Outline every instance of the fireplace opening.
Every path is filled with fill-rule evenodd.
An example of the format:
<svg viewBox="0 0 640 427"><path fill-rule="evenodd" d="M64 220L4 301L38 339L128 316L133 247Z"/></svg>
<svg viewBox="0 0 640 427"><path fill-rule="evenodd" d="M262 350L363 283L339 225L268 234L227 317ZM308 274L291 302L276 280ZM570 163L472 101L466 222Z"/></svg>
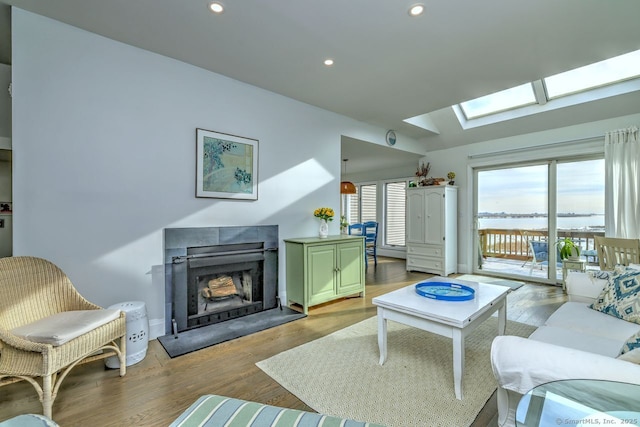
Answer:
<svg viewBox="0 0 640 427"><path fill-rule="evenodd" d="M233 272L225 272L221 274L208 274L196 277L196 291L192 299L190 312L194 313L189 316L190 319L206 317L206 324L214 323L247 314L260 311L263 301L253 301L252 276L250 270L244 270Z"/></svg>
<svg viewBox="0 0 640 427"><path fill-rule="evenodd" d="M198 283L199 295L204 301L198 303L198 313L213 311L217 311L214 307L219 307L221 308L238 303L242 306L245 301L251 302L251 284L252 282L250 274L244 271L230 274L214 275L207 275L203 277L198 277Z"/></svg>
<svg viewBox="0 0 640 427"><path fill-rule="evenodd" d="M189 259L188 284L188 315L187 328L216 323L259 312L264 309L263 293L263 278L264 248L262 243L238 245L222 245L210 247L187 248L188 255L197 255L197 257Z"/></svg>
<svg viewBox="0 0 640 427"><path fill-rule="evenodd" d="M277 306L276 287L275 279L270 285L265 278L265 262L277 262L277 258L271 255L273 250L265 247L263 242L250 243L188 247L186 256L178 256L173 258L174 270L174 315L177 331L183 331L202 326L222 322L262 311Z"/></svg>

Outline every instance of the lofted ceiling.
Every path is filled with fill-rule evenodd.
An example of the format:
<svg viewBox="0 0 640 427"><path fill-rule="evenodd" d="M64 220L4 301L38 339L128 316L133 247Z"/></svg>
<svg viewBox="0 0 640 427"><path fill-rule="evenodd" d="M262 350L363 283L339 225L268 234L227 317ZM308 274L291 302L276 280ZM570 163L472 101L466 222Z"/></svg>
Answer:
<svg viewBox="0 0 640 427"><path fill-rule="evenodd" d="M334 0L312 1L286 0L226 0L224 14L214 15L207 10L208 0L0 0L0 62L9 63L9 4L135 46L186 62L276 93L418 139L428 151L640 112L640 94L635 93L464 131L447 106L631 51L640 49L640 0L603 0L425 0L425 14L419 17L408 16L409 6L421 0ZM433 112L431 119L439 134L405 123L403 119ZM332 67L323 66L323 60L329 57L336 61Z"/></svg>

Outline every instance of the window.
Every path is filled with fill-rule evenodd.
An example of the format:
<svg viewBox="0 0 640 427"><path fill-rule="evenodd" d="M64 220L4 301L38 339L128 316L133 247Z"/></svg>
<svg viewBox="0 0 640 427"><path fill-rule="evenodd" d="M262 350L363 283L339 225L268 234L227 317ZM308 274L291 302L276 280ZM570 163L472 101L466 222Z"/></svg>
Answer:
<svg viewBox="0 0 640 427"><path fill-rule="evenodd" d="M376 221L376 188L376 184L372 184L368 185L364 185L360 186L361 191L360 204L360 222L372 221Z"/></svg>
<svg viewBox="0 0 640 427"><path fill-rule="evenodd" d="M382 218L380 223L378 245L389 247L396 247L405 248L405 224L406 190L410 179L392 180L375 184L356 184L357 194L349 197L347 213L347 219L350 224L369 221L378 221L377 217ZM384 190L383 201L378 206L377 191L379 184Z"/></svg>
<svg viewBox="0 0 640 427"><path fill-rule="evenodd" d="M629 53L561 73L451 106L463 129L468 129L514 119L579 104L640 90L640 49ZM411 123L424 128L416 118L423 118L426 114L406 120Z"/></svg>
<svg viewBox="0 0 640 427"><path fill-rule="evenodd" d="M385 184L385 232L384 245L391 246L405 246L405 214L407 181L389 182Z"/></svg>
<svg viewBox="0 0 640 427"><path fill-rule="evenodd" d="M361 191L358 185L356 185L357 193L349 196L348 204L349 204L347 216L347 223L351 224L359 222L359 196Z"/></svg>
<svg viewBox="0 0 640 427"><path fill-rule="evenodd" d="M536 100L531 83L527 83L522 85L491 94L485 96L461 103L460 105L467 119L471 119L532 104L536 104Z"/></svg>
<svg viewBox="0 0 640 427"><path fill-rule="evenodd" d="M543 79L549 99L551 99L586 90L623 81L629 79L640 77L640 50L629 53L578 68L551 76Z"/></svg>
<svg viewBox="0 0 640 427"><path fill-rule="evenodd" d="M357 194L350 197L349 204L349 216L347 219L350 224L368 221L376 221L376 200L377 184L365 184L363 185L356 185L357 190Z"/></svg>

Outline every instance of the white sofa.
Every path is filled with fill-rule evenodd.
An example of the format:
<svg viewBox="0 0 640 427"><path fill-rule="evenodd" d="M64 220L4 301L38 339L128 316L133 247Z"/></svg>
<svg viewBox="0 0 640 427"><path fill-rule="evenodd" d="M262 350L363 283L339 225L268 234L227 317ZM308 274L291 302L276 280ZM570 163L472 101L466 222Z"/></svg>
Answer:
<svg viewBox="0 0 640 427"><path fill-rule="evenodd" d="M589 305L598 297L607 281L590 277L588 273L570 272L566 283L569 302L564 304L540 327L527 338L512 336L499 336L493 341L491 353L492 368L498 383L497 399L499 416L498 424L502 427L515 425L515 413L521 396L540 384L563 379L601 379L640 384L640 360L634 362L625 360L638 358L639 348L618 358L623 346L629 338L640 331L640 325L591 309Z"/></svg>

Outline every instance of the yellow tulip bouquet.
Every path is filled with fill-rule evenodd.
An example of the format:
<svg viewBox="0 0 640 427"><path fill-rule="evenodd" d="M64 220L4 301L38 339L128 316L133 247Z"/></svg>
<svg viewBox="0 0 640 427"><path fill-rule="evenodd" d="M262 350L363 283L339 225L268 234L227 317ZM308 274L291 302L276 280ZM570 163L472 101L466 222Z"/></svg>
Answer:
<svg viewBox="0 0 640 427"><path fill-rule="evenodd" d="M315 209L314 214L315 217L326 220L327 221L332 221L335 214L333 208L322 207L321 208Z"/></svg>

